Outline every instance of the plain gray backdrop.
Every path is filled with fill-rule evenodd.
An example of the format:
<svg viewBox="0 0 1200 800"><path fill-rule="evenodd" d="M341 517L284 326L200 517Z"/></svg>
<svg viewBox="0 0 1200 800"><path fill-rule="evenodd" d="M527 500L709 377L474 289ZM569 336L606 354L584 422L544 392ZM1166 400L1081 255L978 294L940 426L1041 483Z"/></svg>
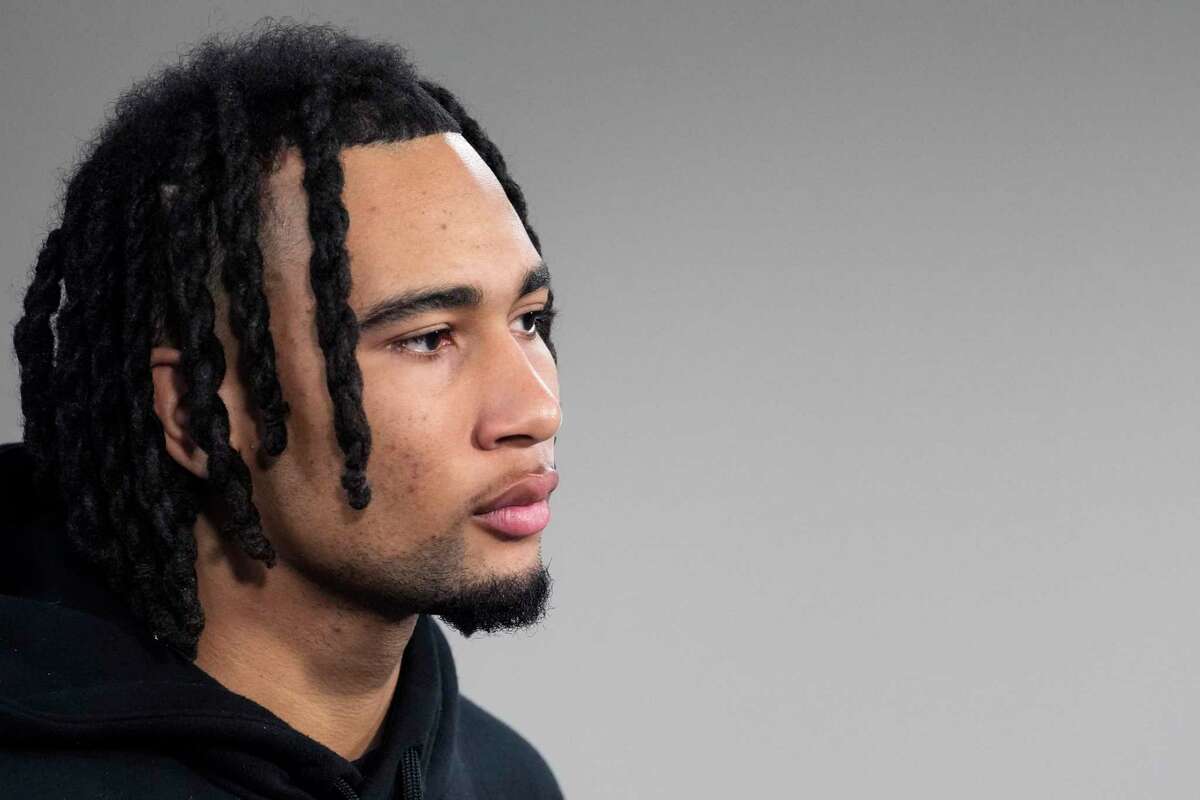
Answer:
<svg viewBox="0 0 1200 800"><path fill-rule="evenodd" d="M1200 331L1200 6L1192 3L684 2L489 0L485 2L4 2L0 30L0 232L8 361L0 381L1 427L14 440L21 430L10 328L66 169L122 90L209 32L239 29L265 15L333 23L405 45L422 70L455 90L498 142L525 191L555 279L563 418L557 453L562 479L544 545L556 583L551 616L533 631L453 642L464 690L537 744L571 798L1194 798L1200 795L1200 380L1196 357Z"/></svg>

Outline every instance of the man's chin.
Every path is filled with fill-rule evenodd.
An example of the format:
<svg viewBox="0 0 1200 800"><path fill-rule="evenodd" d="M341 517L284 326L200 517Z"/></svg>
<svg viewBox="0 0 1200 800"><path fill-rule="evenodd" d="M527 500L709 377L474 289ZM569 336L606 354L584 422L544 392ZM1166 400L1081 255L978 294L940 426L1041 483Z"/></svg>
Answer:
<svg viewBox="0 0 1200 800"><path fill-rule="evenodd" d="M552 583L547 567L539 561L534 567L518 574L493 577L463 588L452 597L443 599L427 608L426 612L438 616L466 638L481 630L488 633L525 628L537 623L545 616Z"/></svg>

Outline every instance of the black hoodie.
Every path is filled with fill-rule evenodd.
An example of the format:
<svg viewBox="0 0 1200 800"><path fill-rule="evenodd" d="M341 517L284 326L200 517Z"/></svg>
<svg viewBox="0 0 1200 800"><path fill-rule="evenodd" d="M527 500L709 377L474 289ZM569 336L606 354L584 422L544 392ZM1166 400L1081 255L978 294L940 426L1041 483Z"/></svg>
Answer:
<svg viewBox="0 0 1200 800"><path fill-rule="evenodd" d="M396 799L457 800L562 798L550 769L534 748L512 729L459 694L451 652L443 633L431 618L421 615L403 655L401 671L379 745L356 762L348 761L247 698L229 690L175 650L153 639L144 627L67 546L60 513L33 503L30 456L20 444L0 445L0 483L6 496L0 546L0 798L250 798L298 800Z"/></svg>

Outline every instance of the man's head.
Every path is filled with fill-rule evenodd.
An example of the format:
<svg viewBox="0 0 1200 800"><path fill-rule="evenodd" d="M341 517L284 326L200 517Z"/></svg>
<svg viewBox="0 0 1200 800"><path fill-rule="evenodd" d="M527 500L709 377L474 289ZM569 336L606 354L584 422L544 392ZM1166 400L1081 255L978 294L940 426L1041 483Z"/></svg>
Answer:
<svg viewBox="0 0 1200 800"><path fill-rule="evenodd" d="M445 89L419 79L397 48L353 39L329 28L274 26L232 43L209 42L177 67L128 93L67 188L62 224L47 238L14 336L21 367L25 438L48 485L58 486L71 538L157 634L192 655L204 620L197 593L193 526L203 513L250 558L292 570L323 591L385 617L434 612L465 632L526 624L541 616L549 584L536 536L505 537L479 524L472 512L515 481L551 467L560 415L555 351L550 340L553 295L521 194L494 145ZM449 298L479 302L401 315L398 301L431 289L450 289Z"/></svg>

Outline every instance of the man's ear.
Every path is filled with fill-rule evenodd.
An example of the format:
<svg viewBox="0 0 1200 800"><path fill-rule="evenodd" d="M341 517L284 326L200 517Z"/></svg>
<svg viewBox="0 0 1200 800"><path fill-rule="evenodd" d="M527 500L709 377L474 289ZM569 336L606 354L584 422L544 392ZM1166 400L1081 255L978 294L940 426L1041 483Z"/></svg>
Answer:
<svg viewBox="0 0 1200 800"><path fill-rule="evenodd" d="M154 409L163 427L166 451L176 462L193 474L203 479L208 479L207 453L197 446L190 435L188 410L181 402L187 386L180 369L180 350L162 346L151 349L150 362L154 392Z"/></svg>

